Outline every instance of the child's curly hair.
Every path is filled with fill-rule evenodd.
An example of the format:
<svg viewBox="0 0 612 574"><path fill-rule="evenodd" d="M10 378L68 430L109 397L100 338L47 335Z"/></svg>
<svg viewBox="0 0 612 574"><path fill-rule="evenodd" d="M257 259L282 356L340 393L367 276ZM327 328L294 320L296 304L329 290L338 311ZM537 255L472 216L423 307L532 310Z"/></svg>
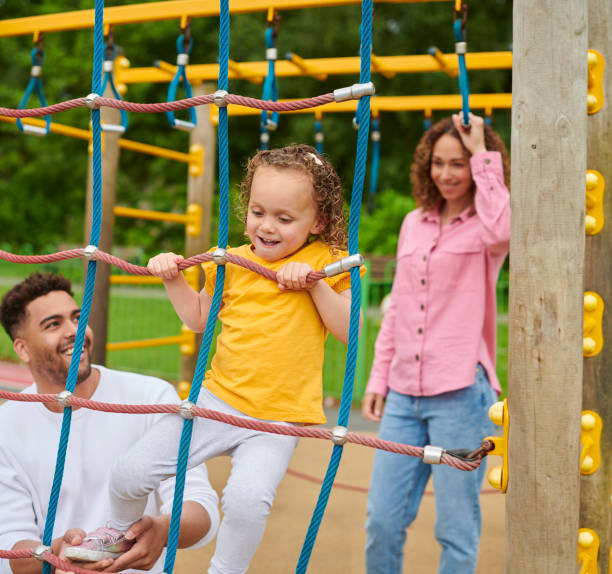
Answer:
<svg viewBox="0 0 612 574"><path fill-rule="evenodd" d="M246 225L247 210L253 179L257 169L262 166L267 166L279 169L289 169L301 171L310 177L313 187L315 201L318 207L319 216L325 225L323 229L316 237L326 243L332 252L346 248L347 242L346 223L343 206L343 192L340 179L333 166L323 155L319 155L313 147L303 144L294 144L282 148L258 151L248 162L246 174L240 186L241 191L240 200L240 215Z"/></svg>
<svg viewBox="0 0 612 574"><path fill-rule="evenodd" d="M469 157L470 153L464 146L451 118L446 118L434 124L428 131L424 133L415 150L414 159L411 169L410 179L412 184L412 193L418 206L427 211L435 209L439 203L442 197L431 177L431 160L434 146L441 136L448 134L456 138L461 144ZM510 189L510 162L505 144L493 129L485 123L484 128L485 144L487 151L500 151L502 158L505 183ZM476 190L473 186L472 193Z"/></svg>

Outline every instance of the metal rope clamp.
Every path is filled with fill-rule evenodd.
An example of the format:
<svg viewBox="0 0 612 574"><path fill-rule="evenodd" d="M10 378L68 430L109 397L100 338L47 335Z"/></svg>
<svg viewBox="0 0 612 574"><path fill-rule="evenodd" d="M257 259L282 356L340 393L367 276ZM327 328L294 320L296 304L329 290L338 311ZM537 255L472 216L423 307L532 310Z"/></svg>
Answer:
<svg viewBox="0 0 612 574"><path fill-rule="evenodd" d="M217 90L213 95L213 102L218 108L227 107L227 100L228 92L225 90Z"/></svg>
<svg viewBox="0 0 612 574"><path fill-rule="evenodd" d="M455 53L458 54L466 54L467 50L467 42L463 41L461 42L456 42L455 47Z"/></svg>
<svg viewBox="0 0 612 574"><path fill-rule="evenodd" d="M57 401L62 407L67 408L71 407L71 406L68 399L73 396L72 392L68 390L63 390L57 395L56 399Z"/></svg>
<svg viewBox="0 0 612 574"><path fill-rule="evenodd" d="M341 259L325 266L323 270L327 277L330 277L350 270L351 268L363 265L364 259L361 254L357 253Z"/></svg>
<svg viewBox="0 0 612 574"><path fill-rule="evenodd" d="M100 98L100 95L96 93L92 92L85 97L85 102L87 107L92 110L100 109L100 105L96 101Z"/></svg>
<svg viewBox="0 0 612 574"><path fill-rule="evenodd" d="M332 441L335 445L340 446L344 445L347 441L347 435L348 431L347 427L338 425L332 428L331 433L331 437L330 437Z"/></svg>
<svg viewBox="0 0 612 574"><path fill-rule="evenodd" d="M220 248L216 248L212 253L212 261L218 265L225 265L227 261L226 257L227 253L225 249Z"/></svg>
<svg viewBox="0 0 612 574"><path fill-rule="evenodd" d="M83 257L88 260L96 260L96 254L98 250L98 247L94 245L90 244L83 249Z"/></svg>
<svg viewBox="0 0 612 574"><path fill-rule="evenodd" d="M432 464L439 465L444 451L441 447L426 445L423 450L423 462L427 464Z"/></svg>
<svg viewBox="0 0 612 574"><path fill-rule="evenodd" d="M179 413L181 417L187 420L191 420L194 418L193 409L196 405L192 402L188 400L184 400L179 407Z"/></svg>
<svg viewBox="0 0 612 574"><path fill-rule="evenodd" d="M46 552L51 552L51 547L43 544L40 544L33 549L33 557L38 560L40 561L44 561L44 557L43 557Z"/></svg>
<svg viewBox="0 0 612 574"><path fill-rule="evenodd" d="M367 83L357 83L350 86L334 90L333 95L335 101L340 102L355 99L359 99L363 96L373 96L375 93L375 87L372 81Z"/></svg>

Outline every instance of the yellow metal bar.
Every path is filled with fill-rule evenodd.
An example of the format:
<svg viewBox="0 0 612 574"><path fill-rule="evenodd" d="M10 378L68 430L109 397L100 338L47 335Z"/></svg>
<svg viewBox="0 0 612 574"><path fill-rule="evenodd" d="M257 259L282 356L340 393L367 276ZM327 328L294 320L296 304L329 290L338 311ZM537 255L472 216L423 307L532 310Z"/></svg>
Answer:
<svg viewBox="0 0 612 574"><path fill-rule="evenodd" d="M144 3L106 8L104 14L105 26L109 27L167 20L183 20L187 18L213 17L219 15L219 0L175 0L173 1ZM94 9L11 19L0 21L0 37L27 35L43 32L53 32L93 28L94 22ZM362 0L273 0L275 10L290 10L316 8L327 6L338 6L359 4ZM270 7L270 0L232 0L230 13L235 14L267 11ZM374 0L375 3L394 3L448 2L450 0Z"/></svg>
<svg viewBox="0 0 612 574"><path fill-rule="evenodd" d="M371 56L371 72L379 73L388 79L394 78L396 74L395 72L391 72L386 69L383 62L381 58L372 53Z"/></svg>
<svg viewBox="0 0 612 574"><path fill-rule="evenodd" d="M372 114L383 112L418 111L435 110L461 110L461 95L451 95L399 96L373 96L370 101ZM499 93L497 94L471 94L469 99L470 107L476 109L511 109L511 94ZM355 112L358 104L356 100L326 104L317 108L319 113L332 113ZM240 116L259 115L261 110L230 104L227 108L229 116ZM213 124L218 124L218 109L214 106L210 107L210 119ZM313 108L280 113L296 114L315 114Z"/></svg>
<svg viewBox="0 0 612 574"><path fill-rule="evenodd" d="M275 67L275 76L280 77L310 76L316 79L326 79L328 75L360 74L360 57L304 59L293 53L291 60L277 60ZM427 54L421 55L387 56L375 57L372 66L372 72L383 72L387 74L445 72L458 69L457 54L444 54L440 52L436 57ZM168 83L174 77L164 70L149 67L139 68L122 67L115 70L115 80L117 84L152 83ZM466 65L469 70L512 69L512 51L484 52L466 54ZM247 79L257 83L267 75L267 61L235 63L235 68L230 67L229 79ZM187 65L186 71L189 81L193 83L218 79L219 73L219 64Z"/></svg>
<svg viewBox="0 0 612 574"><path fill-rule="evenodd" d="M307 75L312 77L317 80L322 81L326 80L328 77L328 75L320 72L320 70L317 65L302 58L298 55L294 53L291 53L290 63L294 64L294 65L303 73L299 75ZM287 61L282 61L277 63L277 67L282 62L284 65ZM276 73L276 67L275 69L275 75Z"/></svg>
<svg viewBox="0 0 612 574"><path fill-rule="evenodd" d="M263 83L264 76L256 74L251 73L247 67L243 64L238 63L233 60L228 60L228 71L232 73L231 77L237 79L247 79L254 83L259 84ZM194 82L198 80L198 78L194 78ZM218 65L217 68L218 71Z"/></svg>
<svg viewBox="0 0 612 574"><path fill-rule="evenodd" d="M435 52L430 56L438 63L440 71L447 73L451 77L457 77L459 72L458 71L458 62L456 57L453 63L450 63L450 59L445 58L445 55L437 48L435 48Z"/></svg>
<svg viewBox="0 0 612 574"><path fill-rule="evenodd" d="M163 283L161 279L157 277L147 276L119 275L110 275L110 283L114 285L162 285Z"/></svg>
<svg viewBox="0 0 612 574"><path fill-rule="evenodd" d="M115 216L134 218L150 220L171 222L187 224L190 218L185 214L181 214L139 209L119 206L115 206L113 210Z"/></svg>
<svg viewBox="0 0 612 574"><path fill-rule="evenodd" d="M186 340L185 335L180 335L176 336L164 337L139 340L111 343L107 343L106 347L106 351L130 350L142 348L148 348L152 347L174 345L178 344L180 345L185 344Z"/></svg>
<svg viewBox="0 0 612 574"><path fill-rule="evenodd" d="M201 165L204 151L190 150L190 153L184 153L122 138L118 140L120 148L158 157L162 157L168 159L189 164L190 168L199 164L201 174ZM55 122L51 122L49 132L63 135L90 142L92 138L91 131L73 127ZM22 123L30 125L45 128L45 121L34 118L23 118ZM4 116L0 116L0 121L8 123L16 123L16 119Z"/></svg>

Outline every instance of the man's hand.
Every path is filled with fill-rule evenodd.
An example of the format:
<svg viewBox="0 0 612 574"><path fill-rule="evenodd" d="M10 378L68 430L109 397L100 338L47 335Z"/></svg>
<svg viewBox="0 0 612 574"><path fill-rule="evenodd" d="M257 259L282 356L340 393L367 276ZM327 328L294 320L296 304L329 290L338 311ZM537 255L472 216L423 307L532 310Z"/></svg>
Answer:
<svg viewBox="0 0 612 574"><path fill-rule="evenodd" d="M112 559L107 559L96 562L89 562L85 565L81 563L71 560L65 557L65 551L70 546L75 546L81 544L86 535L84 530L77 528L67 530L63 537L54 541L53 546L54 553L60 558L65 561L90 570L102 571L112 565L113 561ZM62 570L57 568L54 574L71 574L71 572Z"/></svg>
<svg viewBox="0 0 612 574"><path fill-rule="evenodd" d="M167 543L170 523L170 516L165 515L153 518L145 515L138 521L131 525L126 534L126 539L136 539L134 546L115 560L105 571L110 572L116 572L128 569L150 570L158 559Z"/></svg>
<svg viewBox="0 0 612 574"><path fill-rule="evenodd" d="M362 415L367 419L377 422L381 420L385 400L385 396L377 393L365 393L365 394L362 400Z"/></svg>

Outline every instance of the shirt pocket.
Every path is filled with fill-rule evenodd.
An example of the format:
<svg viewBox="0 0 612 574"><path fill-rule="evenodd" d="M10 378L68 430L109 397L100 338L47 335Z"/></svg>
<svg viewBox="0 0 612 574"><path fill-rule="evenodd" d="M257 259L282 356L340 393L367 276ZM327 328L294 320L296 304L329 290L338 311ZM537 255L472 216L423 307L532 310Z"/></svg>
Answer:
<svg viewBox="0 0 612 574"><path fill-rule="evenodd" d="M451 241L440 244L432 254L430 262L429 275L432 289L438 291L475 291L483 288L485 267L484 254L484 245L478 237L472 237Z"/></svg>
<svg viewBox="0 0 612 574"><path fill-rule="evenodd" d="M401 247L398 251L396 268L393 286L393 290L399 293L413 292L416 288L417 277L422 274L419 264L419 255L418 246L415 242Z"/></svg>

